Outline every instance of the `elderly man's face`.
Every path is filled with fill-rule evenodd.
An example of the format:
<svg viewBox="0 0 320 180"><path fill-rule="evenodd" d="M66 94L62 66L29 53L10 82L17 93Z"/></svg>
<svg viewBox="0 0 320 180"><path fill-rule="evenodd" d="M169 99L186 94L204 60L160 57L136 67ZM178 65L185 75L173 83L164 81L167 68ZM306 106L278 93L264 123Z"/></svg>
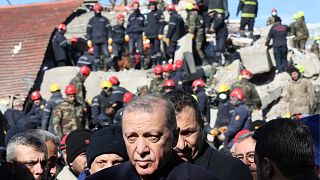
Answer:
<svg viewBox="0 0 320 180"><path fill-rule="evenodd" d="M250 137L249 137L240 142L238 142L235 148L235 157L241 160L244 164L248 166L250 170L254 180L258 179L257 178L257 170L256 165L254 162L255 147L256 143L254 139Z"/></svg>
<svg viewBox="0 0 320 180"><path fill-rule="evenodd" d="M16 161L12 162L14 167L14 175L15 175L17 179L25 180L32 179L39 180L44 178L46 165L47 165L47 159L45 159L45 154L44 152L40 152L35 149L32 147L30 147L22 145L18 145L16 148Z"/></svg>
<svg viewBox="0 0 320 180"><path fill-rule="evenodd" d="M197 156L201 143L201 129L197 123L196 118L195 111L192 107L188 106L185 106L180 113L177 113L176 117L177 121L177 125L179 132L179 137L178 142L175 148L174 148L177 152L180 157L186 161L189 161L193 159Z"/></svg>
<svg viewBox="0 0 320 180"><path fill-rule="evenodd" d="M90 172L92 174L109 167L122 163L125 160L122 157L117 154L113 154L113 153L111 154L104 154L97 156L94 160L91 165Z"/></svg>
<svg viewBox="0 0 320 180"><path fill-rule="evenodd" d="M131 162L137 171L140 176L145 176L152 175L156 170L161 169L163 165L167 162L171 155L172 148L175 144L174 143L173 132L167 127L166 120L165 109L163 106L159 106L153 113L139 112L125 112L123 118L122 124L123 128L123 137L125 142L128 155Z"/></svg>

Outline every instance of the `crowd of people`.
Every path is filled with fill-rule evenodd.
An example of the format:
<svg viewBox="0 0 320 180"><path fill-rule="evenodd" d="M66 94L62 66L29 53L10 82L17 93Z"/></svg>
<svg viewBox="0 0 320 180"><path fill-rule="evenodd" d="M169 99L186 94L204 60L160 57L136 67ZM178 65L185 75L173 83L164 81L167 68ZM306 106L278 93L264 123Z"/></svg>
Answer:
<svg viewBox="0 0 320 180"><path fill-rule="evenodd" d="M103 7L98 3L93 5L94 16L88 22L86 36L88 49L73 62L76 53L70 54L67 50L70 45L76 50L77 38L73 38L69 41L63 36L67 29L65 24L60 24L52 39L52 45L57 66L78 65L80 70L63 89L57 82L50 85L51 96L48 100L44 99L39 91L33 91L23 109L13 107L0 114L4 136L0 141L0 178L11 180L48 179L68 180L99 179L195 179L250 180L297 179L316 180L320 177L319 136L320 116L314 114L316 104L314 90L310 81L303 76L303 68L287 63L287 36L292 35L295 47L304 52L306 40L309 36L302 33L305 24L303 12L297 12L295 25L282 25L276 9L272 9L272 16L268 20L267 25L272 25L265 45L269 47L272 39L277 72L288 72L292 80L284 97L288 104L290 116L277 118L268 122L264 120L252 120L252 113L261 110L262 103L254 84L250 81L254 75L248 70L242 67L239 80L232 84L221 83L216 91L216 97L213 101L206 93L206 88L209 83L205 76L187 81L186 60L175 58L174 55L178 47L178 40L189 32L191 36L195 60L199 59L203 65L210 64L225 65L231 62L236 51L228 38L227 20L229 16L227 0L205 1L198 1L186 4L187 19L183 20L175 8L177 2L167 5L166 9L170 16L169 22L165 22L162 5L156 0L149 0L149 13L145 15L141 14L139 1L132 1L133 12L129 16L125 27L125 16L121 13L117 15L117 25L111 26L109 19L101 14ZM85 80L92 75L91 71L105 70L110 71L118 70L116 65L124 56L128 56L131 68L154 69L150 86L138 87L136 95L129 91L123 86L117 76L112 76L100 83L101 92L89 100L86 94ZM240 37L254 38L253 29L258 10L258 2L254 0L240 0L237 13L242 12L241 16ZM215 34L213 58L207 54L205 46L211 46L206 41L206 34ZM210 110L214 104L219 111L212 127ZM147 39L151 47L146 54L144 43ZM167 24L168 30L164 39L164 28ZM163 52L162 45L163 41L167 49ZM145 63L145 58L150 58L150 64ZM249 34L244 32L247 25Z"/></svg>

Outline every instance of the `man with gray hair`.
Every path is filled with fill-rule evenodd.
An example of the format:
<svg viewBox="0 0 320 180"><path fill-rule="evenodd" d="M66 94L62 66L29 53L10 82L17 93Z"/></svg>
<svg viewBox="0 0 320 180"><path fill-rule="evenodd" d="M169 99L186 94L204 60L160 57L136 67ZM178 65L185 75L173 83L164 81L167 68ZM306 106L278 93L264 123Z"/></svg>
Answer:
<svg viewBox="0 0 320 180"><path fill-rule="evenodd" d="M123 115L122 125L123 131L123 136L125 143L128 156L130 160L126 162L116 166L102 170L86 178L89 180L94 179L124 179L128 180L135 179L175 179L179 178L180 180L187 179L218 179L215 175L198 166L193 165L183 161L172 149L176 145L178 136L174 107L170 101L158 95L151 95L139 96L132 100L125 108Z"/></svg>
<svg viewBox="0 0 320 180"><path fill-rule="evenodd" d="M33 135L27 133L23 133L15 136L10 140L7 146L6 159L7 157L8 167L10 172L15 179L20 180L30 180L34 179L37 180L44 179L46 166L47 166L47 156L48 156L46 144L39 138Z"/></svg>

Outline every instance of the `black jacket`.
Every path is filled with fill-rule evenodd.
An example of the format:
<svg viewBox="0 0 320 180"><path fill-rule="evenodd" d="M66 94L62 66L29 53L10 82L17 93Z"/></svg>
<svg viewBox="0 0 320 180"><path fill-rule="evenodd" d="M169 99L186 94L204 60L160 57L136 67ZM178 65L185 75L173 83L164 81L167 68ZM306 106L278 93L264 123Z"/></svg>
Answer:
<svg viewBox="0 0 320 180"><path fill-rule="evenodd" d="M162 11L160 10L156 10L149 12L147 15L146 23L145 27L145 31L144 31L147 38L158 38L158 35L163 34L164 24L165 26L164 16Z"/></svg>
<svg viewBox="0 0 320 180"><path fill-rule="evenodd" d="M170 39L170 41L176 42L182 37L186 34L185 25L184 21L180 15L176 12L174 12L170 17L168 25L169 25L169 29L168 30L167 35L166 37Z"/></svg>
<svg viewBox="0 0 320 180"><path fill-rule="evenodd" d="M52 115L53 111L57 105L64 101L64 100L61 93L60 92L56 92L52 94L45 107L42 114L41 129L48 130L50 132L54 133L54 131L52 121Z"/></svg>
<svg viewBox="0 0 320 180"><path fill-rule="evenodd" d="M126 30L123 26L119 25L115 25L114 27L113 25L113 33L112 37L113 43L116 43L122 45L125 43L125 38Z"/></svg>
<svg viewBox="0 0 320 180"><path fill-rule="evenodd" d="M209 146L207 142L204 141L199 153L199 154L193 162L193 164L197 165L215 173L221 180L252 180L252 176L249 169L244 163L239 160L222 153L216 150Z"/></svg>
<svg viewBox="0 0 320 180"><path fill-rule="evenodd" d="M133 13L129 16L128 20L127 29L127 34L142 34L142 33L144 29L145 22L145 18L140 12L138 13Z"/></svg>
<svg viewBox="0 0 320 180"><path fill-rule="evenodd" d="M211 28L213 28L214 29L216 34L216 38L227 37L228 35L228 31L227 26L224 20L224 17L220 14L218 14L212 19L211 24Z"/></svg>
<svg viewBox="0 0 320 180"><path fill-rule="evenodd" d="M94 124L98 124L99 120L98 119L98 115L103 111L107 104L108 103L112 100L111 99L109 96L107 96L105 92L101 91L101 93L93 98L91 108L92 115L93 121Z"/></svg>
<svg viewBox="0 0 320 180"><path fill-rule="evenodd" d="M200 110L201 111L203 115L206 119L209 124L210 120L210 106L208 96L206 94L204 89L201 90L197 92L196 91L196 95L197 97Z"/></svg>
<svg viewBox="0 0 320 180"><path fill-rule="evenodd" d="M56 31L55 34L52 39L52 48L54 55L56 61L62 61L67 59L66 52L68 44L68 42L63 33Z"/></svg>
<svg viewBox="0 0 320 180"><path fill-rule="evenodd" d="M170 159L162 168L162 169L154 173L154 175L149 179L156 180L194 180L192 179L201 180L217 180L218 178L213 173L202 168L183 161L177 154L173 152ZM102 170L86 178L87 180L102 179L128 180L140 180L140 177L133 166L129 160L127 162Z"/></svg>
<svg viewBox="0 0 320 180"><path fill-rule="evenodd" d="M107 39L112 37L112 30L111 25L109 21L106 17L96 14L95 16L90 19L88 24L87 27L87 38L88 40L92 40L93 44L98 44L107 43Z"/></svg>
<svg viewBox="0 0 320 180"><path fill-rule="evenodd" d="M128 92L128 90L122 87L115 85L113 85L112 89L111 100L112 102L117 103L117 108L116 108L117 110L121 108L123 104L123 99L124 93Z"/></svg>
<svg viewBox="0 0 320 180"><path fill-rule="evenodd" d="M287 26L280 23L275 23L271 28L269 32L267 40L267 44L269 44L269 42L272 38L273 40L273 47L278 47L287 46L287 40L286 38L289 32L290 32L290 28Z"/></svg>

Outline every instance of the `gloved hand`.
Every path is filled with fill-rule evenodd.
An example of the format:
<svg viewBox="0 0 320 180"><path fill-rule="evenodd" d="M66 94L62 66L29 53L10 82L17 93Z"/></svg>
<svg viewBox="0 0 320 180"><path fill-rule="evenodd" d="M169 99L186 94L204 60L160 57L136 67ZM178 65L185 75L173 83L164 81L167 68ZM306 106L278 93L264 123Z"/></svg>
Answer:
<svg viewBox="0 0 320 180"><path fill-rule="evenodd" d="M194 34L191 34L191 38L192 40L196 37L195 36Z"/></svg>
<svg viewBox="0 0 320 180"><path fill-rule="evenodd" d="M110 45L109 44L108 49L108 50L111 55L112 51L112 46Z"/></svg>
<svg viewBox="0 0 320 180"><path fill-rule="evenodd" d="M108 38L108 45L112 45L112 38Z"/></svg>
<svg viewBox="0 0 320 180"><path fill-rule="evenodd" d="M146 41L147 39L147 38L144 34L143 36L143 41Z"/></svg>
<svg viewBox="0 0 320 180"><path fill-rule="evenodd" d="M161 34L160 35L159 33L158 38L160 41L163 39L163 35Z"/></svg>
<svg viewBox="0 0 320 180"><path fill-rule="evenodd" d="M219 133L219 131L215 128L211 130L210 133L212 136L217 136Z"/></svg>
<svg viewBox="0 0 320 180"><path fill-rule="evenodd" d="M224 141L225 139L225 135L223 133L219 135L218 138L219 141Z"/></svg>
<svg viewBox="0 0 320 180"><path fill-rule="evenodd" d="M171 41L170 40L169 38L166 38L166 42L168 46L169 45Z"/></svg>
<svg viewBox="0 0 320 180"><path fill-rule="evenodd" d="M125 41L128 42L129 42L130 37L128 36L130 35L125 35Z"/></svg>
<svg viewBox="0 0 320 180"><path fill-rule="evenodd" d="M90 49L93 45L92 44L92 41L90 40L87 41L87 45Z"/></svg>
<svg viewBox="0 0 320 180"><path fill-rule="evenodd" d="M223 126L219 128L218 127L218 131L221 133L225 133L227 130L227 126Z"/></svg>

